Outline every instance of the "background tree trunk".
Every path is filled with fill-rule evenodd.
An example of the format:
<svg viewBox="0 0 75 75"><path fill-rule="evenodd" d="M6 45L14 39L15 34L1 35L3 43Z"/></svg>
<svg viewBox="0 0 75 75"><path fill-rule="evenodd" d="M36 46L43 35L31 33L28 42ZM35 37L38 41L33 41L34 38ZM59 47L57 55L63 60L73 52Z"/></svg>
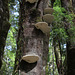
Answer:
<svg viewBox="0 0 75 75"><path fill-rule="evenodd" d="M60 47L59 42L56 42L56 40L60 41L56 38L57 37L53 38L53 42L54 50L56 61L56 63L59 75L63 74L62 67L62 56ZM53 7L55 0L51 0L51 6Z"/></svg>
<svg viewBox="0 0 75 75"><path fill-rule="evenodd" d="M66 32L69 38L67 41L67 75L74 75L75 73L75 63L74 65L75 61L75 39L71 38L74 36L71 37L71 36L73 33L67 31L70 29L70 25L68 23L67 25ZM73 13L74 5L75 1L73 0L63 0L65 1L62 0L62 5L65 9L71 13L72 11ZM72 2L73 2L73 3L72 4ZM72 40L71 41L71 39L72 39Z"/></svg>
<svg viewBox="0 0 75 75"><path fill-rule="evenodd" d="M56 63L59 75L63 75L63 70L62 72L63 68L62 70L63 66L62 68L62 62L61 51L60 53L61 49L60 50L59 45L56 41L55 43L55 37L53 40L54 51L56 60Z"/></svg>
<svg viewBox="0 0 75 75"><path fill-rule="evenodd" d="M42 19L43 13L44 8L48 7L48 0L38 0L38 2L36 3L32 3L32 4L28 2L25 1L27 0L22 0L22 2L20 2L20 10L19 25L19 29L17 43L17 47L18 49L16 54L15 69L16 70L18 66L19 68L18 67L19 71L19 74L22 75L46 75L45 72L45 68L46 66L48 53L49 49L48 44L49 46L49 37L44 34L41 30L36 29L34 25L38 22L41 22L40 18L41 19ZM25 55L29 53L34 53L38 55L39 57L39 61L34 63L28 63L23 60L20 60L24 54ZM17 60L18 62L20 64L17 64Z"/></svg>
<svg viewBox="0 0 75 75"><path fill-rule="evenodd" d="M2 60L3 56L5 43L8 31L10 27L10 25L8 21L9 19L9 11L8 4L8 0L0 0L0 70L2 65Z"/></svg>

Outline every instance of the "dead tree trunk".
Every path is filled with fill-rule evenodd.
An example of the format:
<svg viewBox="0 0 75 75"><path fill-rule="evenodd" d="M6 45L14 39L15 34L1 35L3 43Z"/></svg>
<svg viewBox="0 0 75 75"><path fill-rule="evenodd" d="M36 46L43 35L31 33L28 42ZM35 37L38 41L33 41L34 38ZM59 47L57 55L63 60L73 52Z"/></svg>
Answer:
<svg viewBox="0 0 75 75"><path fill-rule="evenodd" d="M16 54L15 69L15 73L18 69L20 75L45 75L45 68L46 66L48 53L49 47L48 48L49 42L49 36L42 32L42 30L38 29L38 25L36 29L35 25L36 23L41 22L42 22L42 18L44 9L47 7L48 7L48 0L37 0L38 1L36 2L32 2L29 0L25 1L27 0L22 0L20 3L20 10L19 25L19 29L17 41L17 47L18 49ZM36 59L33 60L33 59L26 61L22 60L22 57L26 55L28 55L29 54L34 54L38 56L39 58L39 60L35 62L31 63L30 62L30 61L34 60L33 61ZM33 0L35 1L37 1L35 0ZM18 61L18 65L17 63Z"/></svg>
<svg viewBox="0 0 75 75"><path fill-rule="evenodd" d="M0 0L0 69L2 65L3 54L4 52L4 48L5 44L8 31L10 27L10 25L8 21L9 19L9 11L8 4L8 0Z"/></svg>

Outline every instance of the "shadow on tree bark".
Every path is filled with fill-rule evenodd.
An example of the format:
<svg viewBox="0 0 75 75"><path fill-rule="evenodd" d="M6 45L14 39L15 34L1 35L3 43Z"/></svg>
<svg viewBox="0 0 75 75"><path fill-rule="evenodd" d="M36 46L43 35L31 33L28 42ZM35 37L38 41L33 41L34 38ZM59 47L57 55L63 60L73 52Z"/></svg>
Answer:
<svg viewBox="0 0 75 75"><path fill-rule="evenodd" d="M33 63L29 63L23 60L20 62L20 70L26 72L26 73L33 69L37 64L37 62Z"/></svg>

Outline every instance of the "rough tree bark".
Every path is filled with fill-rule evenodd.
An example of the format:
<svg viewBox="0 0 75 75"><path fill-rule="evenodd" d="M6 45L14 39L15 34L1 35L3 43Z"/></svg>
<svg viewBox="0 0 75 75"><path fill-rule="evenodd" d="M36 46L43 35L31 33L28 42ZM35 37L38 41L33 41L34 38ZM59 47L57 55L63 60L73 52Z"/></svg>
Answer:
<svg viewBox="0 0 75 75"><path fill-rule="evenodd" d="M4 48L5 44L8 31L10 27L10 25L8 21L9 19L9 11L8 4L8 0L0 0L0 70L2 65L2 61L4 50Z"/></svg>
<svg viewBox="0 0 75 75"><path fill-rule="evenodd" d="M42 31L35 28L34 24L37 24L35 23L40 22L43 15L43 12L44 8L48 7L48 0L38 0L38 2L34 3L30 3L25 1L27 0L22 0L20 3L20 12L19 16L20 14L19 21L19 29L17 41L17 47L18 49L16 54L15 69L15 73L18 68L18 70L20 75L46 75L45 72L45 68L46 66L48 53L49 47L48 48L49 42L49 37L45 35ZM39 57L39 58L38 62L32 63L28 63L23 60L21 60L22 56L27 54L29 53L34 53L38 55ZM16 63L18 62L19 64Z"/></svg>

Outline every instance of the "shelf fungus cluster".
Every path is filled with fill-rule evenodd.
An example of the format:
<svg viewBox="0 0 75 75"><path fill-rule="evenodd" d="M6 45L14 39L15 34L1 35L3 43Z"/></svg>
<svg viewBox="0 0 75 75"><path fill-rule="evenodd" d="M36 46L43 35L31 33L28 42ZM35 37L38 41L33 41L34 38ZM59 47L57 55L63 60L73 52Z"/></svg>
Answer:
<svg viewBox="0 0 75 75"><path fill-rule="evenodd" d="M45 8L44 11L43 20L48 23L52 23L54 19L54 16L51 14L55 11L54 10L53 8Z"/></svg>
<svg viewBox="0 0 75 75"><path fill-rule="evenodd" d="M48 24L52 23L53 19L54 21L54 16L51 14L55 11L51 8L45 8L44 11L44 15L42 16L43 20L43 22L38 22L34 25L36 28L41 30L45 35L49 35L50 31L50 26L49 28ZM39 60L39 56L37 54L33 53L29 53L29 54L22 56L22 60L23 60L29 63L34 63L38 61ZM25 0L31 3L33 3L37 1L38 0Z"/></svg>
<svg viewBox="0 0 75 75"><path fill-rule="evenodd" d="M33 53L32 54L28 54L23 56L22 59L23 60L29 63L34 63L38 61L39 60L39 56Z"/></svg>
<svg viewBox="0 0 75 75"><path fill-rule="evenodd" d="M33 3L37 2L37 0L26 0L26 2Z"/></svg>
<svg viewBox="0 0 75 75"><path fill-rule="evenodd" d="M39 22L35 24L35 26L36 28L41 30L41 31L47 35L49 35L50 31L50 27L47 25L50 24L53 22L54 18L55 17L51 14L55 11L54 10L53 8L46 8L44 9L44 13L43 17L42 17L44 22Z"/></svg>

